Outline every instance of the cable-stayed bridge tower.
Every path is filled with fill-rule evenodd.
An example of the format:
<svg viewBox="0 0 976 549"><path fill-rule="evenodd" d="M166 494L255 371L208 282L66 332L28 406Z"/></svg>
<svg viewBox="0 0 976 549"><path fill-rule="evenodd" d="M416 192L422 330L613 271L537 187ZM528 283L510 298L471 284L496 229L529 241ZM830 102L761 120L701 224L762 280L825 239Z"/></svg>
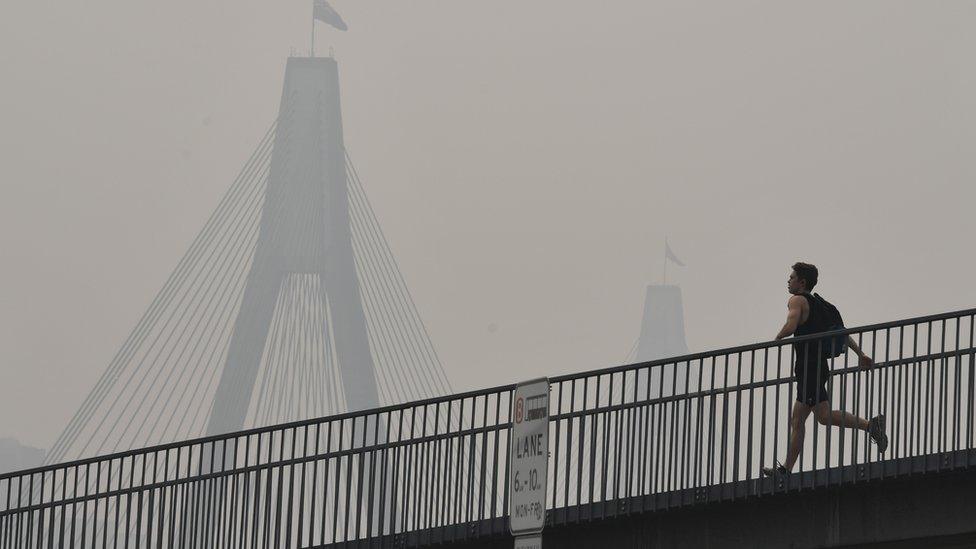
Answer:
<svg viewBox="0 0 976 549"><path fill-rule="evenodd" d="M321 330L330 329L347 404L356 409L375 407L379 402L353 254L340 107L337 64L330 58L291 58L287 66L265 199L253 262L246 280L242 304L236 319L224 368L215 394L213 411L208 422L207 435L242 429L270 330L277 303L296 297L296 301L324 313L328 321L318 324Z"/></svg>
<svg viewBox="0 0 976 549"><path fill-rule="evenodd" d="M685 338L683 307L681 289L676 285L647 285L640 334L636 348L636 362L643 362L688 354L688 349Z"/></svg>
<svg viewBox="0 0 976 549"><path fill-rule="evenodd" d="M640 333L627 357L627 362L647 362L686 355L689 351L685 338L683 303L681 289L678 285L653 284L646 287ZM633 380L636 384L636 394L645 395L648 399L653 395L662 396L676 391L680 385L687 380L687 362L673 362L666 366L656 369L656 375L651 375L650 370L643 375L635 375Z"/></svg>
<svg viewBox="0 0 976 549"><path fill-rule="evenodd" d="M337 63L333 58L293 57L288 60L278 116L198 236L47 455L49 463L171 441L412 400L447 393L451 388L344 146Z"/></svg>

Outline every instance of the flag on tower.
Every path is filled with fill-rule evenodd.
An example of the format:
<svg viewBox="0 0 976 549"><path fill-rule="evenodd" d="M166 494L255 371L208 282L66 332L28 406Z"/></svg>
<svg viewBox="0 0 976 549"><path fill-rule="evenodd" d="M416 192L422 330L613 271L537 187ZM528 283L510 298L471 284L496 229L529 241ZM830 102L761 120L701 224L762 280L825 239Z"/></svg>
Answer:
<svg viewBox="0 0 976 549"><path fill-rule="evenodd" d="M679 259L678 259L666 241L665 246L666 244L666 258L669 259L679 266L685 267L685 264Z"/></svg>
<svg viewBox="0 0 976 549"><path fill-rule="evenodd" d="M334 8L324 0L313 0L313 15L314 19L324 22L340 30L344 31L348 29L346 24Z"/></svg>

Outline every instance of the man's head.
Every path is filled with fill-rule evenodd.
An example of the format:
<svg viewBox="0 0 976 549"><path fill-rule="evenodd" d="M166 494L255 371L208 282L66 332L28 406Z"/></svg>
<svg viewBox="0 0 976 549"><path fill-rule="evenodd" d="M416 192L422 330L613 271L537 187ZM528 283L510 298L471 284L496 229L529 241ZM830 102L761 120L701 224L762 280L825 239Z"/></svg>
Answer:
<svg viewBox="0 0 976 549"><path fill-rule="evenodd" d="M808 263L798 262L792 266L792 271L788 280L788 292L795 295L807 292L811 292L817 283L818 277L818 270L816 266Z"/></svg>

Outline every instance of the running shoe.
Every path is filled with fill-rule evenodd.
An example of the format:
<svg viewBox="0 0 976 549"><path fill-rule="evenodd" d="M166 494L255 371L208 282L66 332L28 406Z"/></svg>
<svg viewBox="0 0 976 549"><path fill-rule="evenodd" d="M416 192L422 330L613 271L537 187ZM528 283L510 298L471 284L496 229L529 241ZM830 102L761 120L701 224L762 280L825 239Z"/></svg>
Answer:
<svg viewBox="0 0 976 549"><path fill-rule="evenodd" d="M873 442L877 444L879 453L884 453L888 445L888 437L886 433L885 421L885 417L882 413L869 420L868 432Z"/></svg>
<svg viewBox="0 0 976 549"><path fill-rule="evenodd" d="M786 476L790 474L790 471L777 461L774 467L764 467L761 471L763 476L768 477L774 478L780 476Z"/></svg>

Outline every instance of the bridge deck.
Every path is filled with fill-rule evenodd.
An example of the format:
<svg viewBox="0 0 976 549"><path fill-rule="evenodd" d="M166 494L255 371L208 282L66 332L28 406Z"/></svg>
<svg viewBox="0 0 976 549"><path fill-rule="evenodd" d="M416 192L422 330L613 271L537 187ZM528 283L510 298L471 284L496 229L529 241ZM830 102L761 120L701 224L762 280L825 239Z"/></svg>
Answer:
<svg viewBox="0 0 976 549"><path fill-rule="evenodd" d="M616 521L697 513L719 506L741 509L783 498L802 502L810 494L840 495L862 487L903 485L895 480L976 468L976 308L783 341L769 342L550 378L547 506L550 536L582 535L576 525L589 525L595 533ZM0 548L99 547L117 546L218 548L401 547L444 543L473 544L507 539L513 386L500 387L169 444L0 475ZM830 406L864 417L885 413L891 442L883 460L861 431L809 426L797 470L786 482L755 478L760 468L785 455L788 418L796 392L792 371L798 348L823 352L823 346L795 344L835 340L843 332L876 358L877 367L865 372L847 352L830 359Z"/></svg>
<svg viewBox="0 0 976 549"><path fill-rule="evenodd" d="M653 512L666 519L668 511L687 511L688 507L719 503L727 505L737 501L775 497L779 503L782 497L823 490L870 485L876 486L888 480L898 481L920 476L927 481L944 473L967 472L969 485L976 483L976 449L880 461L791 474L784 479L759 478L710 486L547 510L546 532L554 538L564 538L565 534L559 532L560 528L624 519L634 519ZM511 543L506 516L490 519L333 544L310 546L319 549L363 549L421 547L444 545L474 548L509 547ZM972 531L976 533L976 521L972 521Z"/></svg>

